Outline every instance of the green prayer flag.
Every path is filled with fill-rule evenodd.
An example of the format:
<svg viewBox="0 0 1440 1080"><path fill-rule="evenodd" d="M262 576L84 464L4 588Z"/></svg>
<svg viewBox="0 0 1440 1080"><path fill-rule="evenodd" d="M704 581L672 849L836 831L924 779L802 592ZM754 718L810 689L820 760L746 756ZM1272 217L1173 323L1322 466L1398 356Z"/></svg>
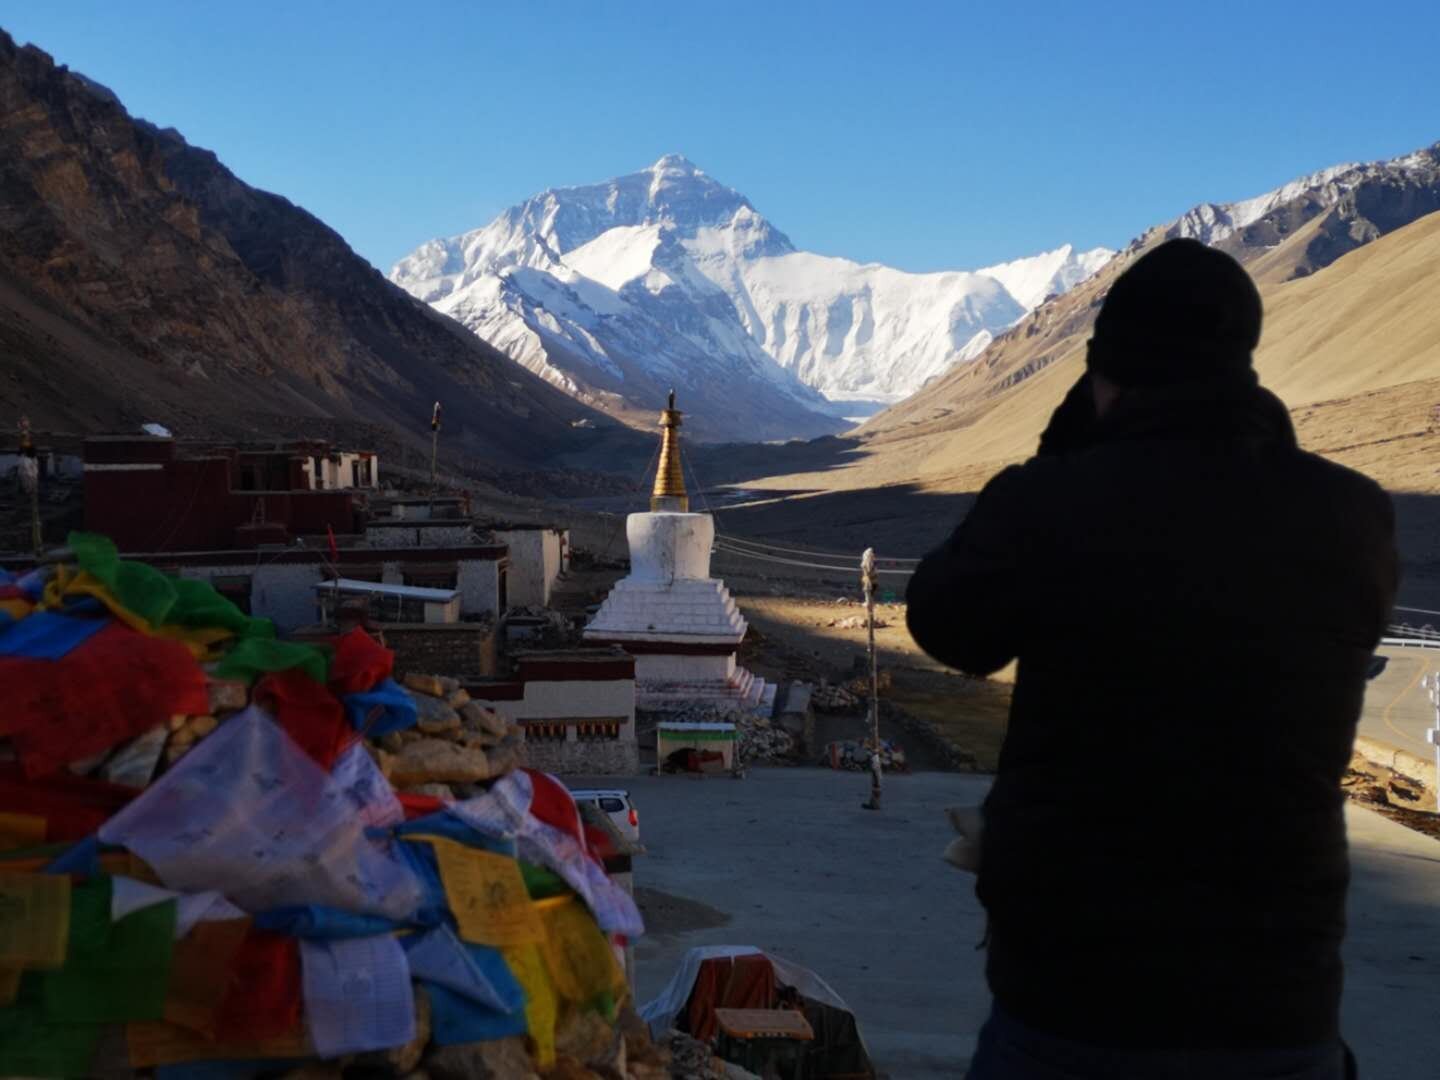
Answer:
<svg viewBox="0 0 1440 1080"><path fill-rule="evenodd" d="M271 620L248 617L232 602L219 594L208 582L170 576L145 563L121 559L113 542L101 535L76 531L69 534L68 541L79 566L103 584L118 603L155 627L165 625L228 630L239 638L274 639L275 631Z"/></svg>
<svg viewBox="0 0 1440 1080"><path fill-rule="evenodd" d="M110 877L99 876L73 888L70 935L65 967L57 971L39 973L45 1019L51 1023L92 1024L163 1019L165 998L169 987L177 904L173 900L140 909L112 923Z"/></svg>
<svg viewBox="0 0 1440 1080"><path fill-rule="evenodd" d="M328 682L330 659L329 651L316 646L256 637L245 637L238 641L220 660L216 670L218 677L253 682L260 674L298 668L316 682L323 684Z"/></svg>
<svg viewBox="0 0 1440 1080"><path fill-rule="evenodd" d="M0 1008L0 1075L46 1078L91 1076L96 1047L103 1030L102 1025L58 1023L46 1018L43 1002L42 973L26 972L22 977L16 1001L9 1007Z"/></svg>
<svg viewBox="0 0 1440 1080"><path fill-rule="evenodd" d="M519 867L530 898L534 900L569 894L573 891L560 876L547 868L519 860Z"/></svg>

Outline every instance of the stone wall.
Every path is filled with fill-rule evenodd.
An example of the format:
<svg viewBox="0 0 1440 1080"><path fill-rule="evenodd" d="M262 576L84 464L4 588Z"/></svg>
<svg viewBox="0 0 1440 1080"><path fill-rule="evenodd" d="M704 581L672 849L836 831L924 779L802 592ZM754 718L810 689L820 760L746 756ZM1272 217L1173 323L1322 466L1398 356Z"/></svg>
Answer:
<svg viewBox="0 0 1440 1080"><path fill-rule="evenodd" d="M502 698L488 701L478 689L471 686L471 696L523 728L527 721L564 726L564 740L525 740L531 766L559 774L636 774L640 768L634 721L635 685L633 677L606 679L527 679L523 684L523 694L519 699ZM617 739L581 738L576 724L588 719L619 723Z"/></svg>
<svg viewBox="0 0 1440 1080"><path fill-rule="evenodd" d="M497 663L497 648L495 626L490 622L445 624L383 624L384 644L395 652L395 670L400 673L410 672L450 676L458 678L486 678L495 676Z"/></svg>
<svg viewBox="0 0 1440 1080"><path fill-rule="evenodd" d="M463 560L459 563L456 587L461 595L461 610L464 615L479 614L500 615L500 589L501 573L508 571L503 562L494 560Z"/></svg>
<svg viewBox="0 0 1440 1080"><path fill-rule="evenodd" d="M468 522L426 521L370 521L365 524L365 541L370 546L378 548L445 547L462 547L473 543L474 539Z"/></svg>
<svg viewBox="0 0 1440 1080"><path fill-rule="evenodd" d="M629 740L568 741L562 742L526 742L526 756L529 767L558 775L613 775L622 776L637 775L640 771L638 747L632 736Z"/></svg>

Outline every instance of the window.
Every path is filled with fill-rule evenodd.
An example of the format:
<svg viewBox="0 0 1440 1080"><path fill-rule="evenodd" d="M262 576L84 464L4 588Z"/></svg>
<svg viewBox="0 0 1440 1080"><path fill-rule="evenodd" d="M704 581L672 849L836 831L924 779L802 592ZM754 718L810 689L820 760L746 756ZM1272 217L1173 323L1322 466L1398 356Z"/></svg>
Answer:
<svg viewBox="0 0 1440 1080"><path fill-rule="evenodd" d="M599 800L599 805L602 810L607 813L618 813L625 811L625 805L623 801L617 798L604 797Z"/></svg>
<svg viewBox="0 0 1440 1080"><path fill-rule="evenodd" d="M244 615L251 615L252 578L248 575L221 575L211 578L211 585L221 596L235 604Z"/></svg>

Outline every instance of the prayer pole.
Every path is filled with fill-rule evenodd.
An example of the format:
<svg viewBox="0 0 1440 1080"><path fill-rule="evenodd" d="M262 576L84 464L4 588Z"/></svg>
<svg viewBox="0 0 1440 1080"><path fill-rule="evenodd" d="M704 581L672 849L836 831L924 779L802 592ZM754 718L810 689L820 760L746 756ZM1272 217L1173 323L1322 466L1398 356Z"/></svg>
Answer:
<svg viewBox="0 0 1440 1080"><path fill-rule="evenodd" d="M438 487L438 434L441 424L442 408L438 399L434 404L431 423L432 433L432 451L430 493L430 506L433 513L433 507Z"/></svg>
<svg viewBox="0 0 1440 1080"><path fill-rule="evenodd" d="M1437 812L1440 812L1440 672L1435 672L1424 678L1421 685L1428 690L1430 699L1434 708L1434 726L1426 730L1426 741L1435 748L1437 773Z"/></svg>
<svg viewBox="0 0 1440 1080"><path fill-rule="evenodd" d="M861 581L866 605L870 678L871 765L871 795L869 800L861 805L863 809L881 810L881 744L879 726L878 695L878 669L875 642L875 602L874 597L877 578L875 565L876 559L873 548L867 548L862 557L861 566Z"/></svg>
<svg viewBox="0 0 1440 1080"><path fill-rule="evenodd" d="M43 552L43 541L38 499L39 478L38 457L33 442L28 416L21 416L19 423L19 440L20 460L18 470L22 488L29 496L31 524L31 543L34 553L38 556Z"/></svg>

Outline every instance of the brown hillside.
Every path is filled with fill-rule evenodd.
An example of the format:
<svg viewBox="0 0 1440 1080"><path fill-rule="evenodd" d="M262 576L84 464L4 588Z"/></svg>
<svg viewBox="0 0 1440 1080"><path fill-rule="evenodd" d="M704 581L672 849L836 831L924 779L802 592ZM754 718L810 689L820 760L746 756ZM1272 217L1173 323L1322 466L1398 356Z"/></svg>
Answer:
<svg viewBox="0 0 1440 1080"><path fill-rule="evenodd" d="M0 32L0 423L10 432L19 413L28 413L37 428L81 433L158 421L187 436L222 436L388 430L428 434L429 410L436 398L446 403L448 442L500 467L580 461L598 467L637 439L513 364L472 335L391 285L323 223L285 199L244 185L209 152L189 146L179 134L132 119L114 95Z"/></svg>

